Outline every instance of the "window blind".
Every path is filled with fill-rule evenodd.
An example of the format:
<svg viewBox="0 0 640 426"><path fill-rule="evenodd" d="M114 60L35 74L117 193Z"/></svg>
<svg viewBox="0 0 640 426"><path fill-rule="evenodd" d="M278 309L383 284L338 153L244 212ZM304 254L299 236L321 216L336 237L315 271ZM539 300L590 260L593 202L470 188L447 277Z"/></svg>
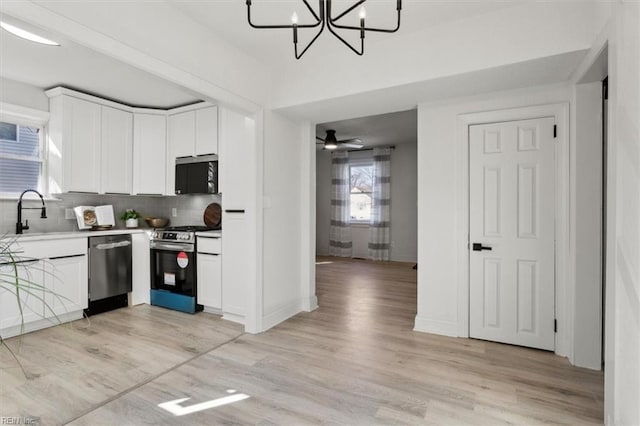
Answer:
<svg viewBox="0 0 640 426"><path fill-rule="evenodd" d="M39 189L38 186L42 169L40 129L36 127L23 126L17 124L0 122L0 193L20 193L27 189Z"/></svg>

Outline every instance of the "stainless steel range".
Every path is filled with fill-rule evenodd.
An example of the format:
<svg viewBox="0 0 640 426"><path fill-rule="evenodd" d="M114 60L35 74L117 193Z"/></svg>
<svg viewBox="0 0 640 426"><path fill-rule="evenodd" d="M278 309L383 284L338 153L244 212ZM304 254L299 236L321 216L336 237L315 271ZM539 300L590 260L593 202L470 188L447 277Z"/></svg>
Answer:
<svg viewBox="0 0 640 426"><path fill-rule="evenodd" d="M190 313L194 313L203 309L202 305L197 305L197 278L196 237L195 232L209 230L203 226L185 226L183 227L173 227L153 231L151 235L150 249L151 255L151 304Z"/></svg>

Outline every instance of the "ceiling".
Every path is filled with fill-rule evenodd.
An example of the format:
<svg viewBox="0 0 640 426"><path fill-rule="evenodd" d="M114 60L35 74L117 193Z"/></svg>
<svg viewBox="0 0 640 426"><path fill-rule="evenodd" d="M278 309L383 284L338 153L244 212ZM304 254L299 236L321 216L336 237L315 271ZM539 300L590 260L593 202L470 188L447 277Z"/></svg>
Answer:
<svg viewBox="0 0 640 426"><path fill-rule="evenodd" d="M247 10L244 0L168 0L173 6L223 39L251 56L257 58L267 65L274 65L294 61L293 52L292 31L288 29L268 30L251 28L247 21ZM523 0L475 0L453 1L431 0L405 0L403 4L401 29L395 34L375 33L367 33L366 43L368 47L378 40L384 40L417 31L421 31L444 23L468 18L512 6ZM253 22L257 24L289 24L293 12L298 13L300 24L312 23L314 19L300 0L255 0L251 10ZM387 28L395 26L395 0L374 0L366 3L367 25ZM324 32L305 56L325 57L337 48L347 48L324 28ZM354 0L333 0L334 16L352 4ZM314 36L315 30L299 31L299 46L303 46ZM356 11L343 19L345 24L357 24L358 15ZM314 0L308 0L311 5L318 11L318 3Z"/></svg>
<svg viewBox="0 0 640 426"><path fill-rule="evenodd" d="M394 145L406 143L417 143L417 109L397 112L364 117L323 123L316 126L316 135L325 139L326 131L331 129L336 130L336 136L338 140L357 138L361 139L365 148L387 145ZM322 144L317 144L317 149L322 149Z"/></svg>
<svg viewBox="0 0 640 426"><path fill-rule="evenodd" d="M46 46L24 40L0 29L0 77L22 82L44 89L60 86L68 87L133 106L140 106L166 109L199 101L198 97L178 86L112 58L72 42L59 36L10 17L0 15L0 19L57 42L62 46Z"/></svg>

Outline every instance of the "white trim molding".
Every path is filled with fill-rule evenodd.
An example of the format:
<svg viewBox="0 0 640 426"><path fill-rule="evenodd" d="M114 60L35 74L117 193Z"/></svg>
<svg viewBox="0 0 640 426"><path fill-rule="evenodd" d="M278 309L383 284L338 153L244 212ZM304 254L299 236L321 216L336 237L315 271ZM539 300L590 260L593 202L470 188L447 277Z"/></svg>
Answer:
<svg viewBox="0 0 640 426"><path fill-rule="evenodd" d="M18 105L2 102L0 102L0 121L9 122L26 125L39 126L37 127L44 126L48 123L50 114L48 112L25 107Z"/></svg>
<svg viewBox="0 0 640 426"><path fill-rule="evenodd" d="M573 296L574 292L570 262L572 255L569 242L570 218L570 170L569 103L556 103L552 104L520 107L457 115L457 178L458 176L456 202L458 206L455 219L456 227L457 278L458 316L456 335L462 337L469 337L469 200L469 126L473 125L549 117L553 117L558 130L556 148L556 207L555 298L555 308L558 325L554 353L572 358L572 340ZM416 329L418 329L418 318L416 318Z"/></svg>
<svg viewBox="0 0 640 426"><path fill-rule="evenodd" d="M456 322L444 321L437 320L415 316L414 331L423 332L447 336L454 337L459 337L458 329L458 325Z"/></svg>

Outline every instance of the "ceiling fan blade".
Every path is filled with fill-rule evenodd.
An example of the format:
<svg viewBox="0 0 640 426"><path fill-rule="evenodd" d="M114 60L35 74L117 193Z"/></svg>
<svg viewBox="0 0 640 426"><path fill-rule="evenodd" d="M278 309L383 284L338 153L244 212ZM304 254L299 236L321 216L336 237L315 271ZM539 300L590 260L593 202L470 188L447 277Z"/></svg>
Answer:
<svg viewBox="0 0 640 426"><path fill-rule="evenodd" d="M349 139L338 141L338 146L341 147L356 149L360 149L364 147L364 144L361 139L357 138L351 138L353 139Z"/></svg>
<svg viewBox="0 0 640 426"><path fill-rule="evenodd" d="M338 146L352 149L360 149L364 147L364 145L360 143L343 143L345 144L341 144Z"/></svg>
<svg viewBox="0 0 640 426"><path fill-rule="evenodd" d="M352 138L350 139L340 140L336 142L340 144L345 143L352 143L361 144L363 143L361 139L357 138Z"/></svg>
<svg viewBox="0 0 640 426"><path fill-rule="evenodd" d="M325 142L325 139L321 138L317 136L316 135L316 140L320 140L319 141Z"/></svg>

